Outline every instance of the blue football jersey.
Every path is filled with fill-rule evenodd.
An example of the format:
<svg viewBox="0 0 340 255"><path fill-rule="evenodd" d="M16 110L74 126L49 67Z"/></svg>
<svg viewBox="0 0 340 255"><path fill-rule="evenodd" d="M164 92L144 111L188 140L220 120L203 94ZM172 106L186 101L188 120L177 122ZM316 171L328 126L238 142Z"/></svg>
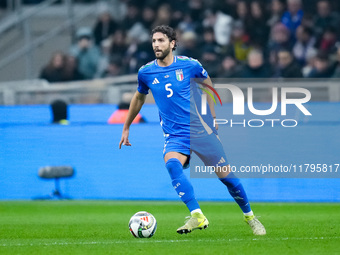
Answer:
<svg viewBox="0 0 340 255"><path fill-rule="evenodd" d="M211 134L211 122L207 127L200 115L194 101L191 87L191 78L197 78L206 79L208 76L207 72L197 60L183 56L175 56L172 64L166 67L162 67L157 64L157 59L141 67L138 72L138 89L139 93L148 94L149 88L152 93L159 110L160 122L165 136L179 136L190 137L193 133L202 134ZM197 87L198 93L200 92Z"/></svg>

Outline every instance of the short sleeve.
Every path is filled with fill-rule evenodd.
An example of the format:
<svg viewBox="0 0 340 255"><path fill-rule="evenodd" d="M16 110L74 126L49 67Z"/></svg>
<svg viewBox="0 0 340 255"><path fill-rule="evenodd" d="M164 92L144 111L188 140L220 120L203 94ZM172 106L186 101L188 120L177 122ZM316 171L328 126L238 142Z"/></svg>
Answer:
<svg viewBox="0 0 340 255"><path fill-rule="evenodd" d="M144 82L143 79L142 75L139 71L138 74L138 89L137 87L138 92L144 94L148 94L149 88Z"/></svg>
<svg viewBox="0 0 340 255"><path fill-rule="evenodd" d="M195 78L199 78L206 79L208 78L208 74L206 70L203 67L199 61L195 60L194 69L194 74Z"/></svg>

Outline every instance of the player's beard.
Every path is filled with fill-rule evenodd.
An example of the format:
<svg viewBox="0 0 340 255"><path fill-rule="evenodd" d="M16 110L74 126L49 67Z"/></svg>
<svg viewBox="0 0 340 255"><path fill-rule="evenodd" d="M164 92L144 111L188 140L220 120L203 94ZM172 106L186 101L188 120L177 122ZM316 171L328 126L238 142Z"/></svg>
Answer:
<svg viewBox="0 0 340 255"><path fill-rule="evenodd" d="M163 51L162 50L162 54L158 56L157 55L156 53L158 52L155 52L155 55L157 59L162 60L168 56L170 52L170 45L168 48Z"/></svg>

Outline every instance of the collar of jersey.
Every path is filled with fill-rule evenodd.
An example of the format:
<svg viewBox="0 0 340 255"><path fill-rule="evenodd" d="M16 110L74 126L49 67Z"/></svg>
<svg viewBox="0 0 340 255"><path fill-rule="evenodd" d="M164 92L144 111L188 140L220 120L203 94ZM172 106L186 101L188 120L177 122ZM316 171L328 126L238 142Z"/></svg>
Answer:
<svg viewBox="0 0 340 255"><path fill-rule="evenodd" d="M158 67L162 68L166 68L171 67L175 62L176 64L177 58L178 57L174 56L174 60L173 63L172 63L168 66L163 67L158 65L157 60L158 59L153 60L155 61L155 65Z"/></svg>

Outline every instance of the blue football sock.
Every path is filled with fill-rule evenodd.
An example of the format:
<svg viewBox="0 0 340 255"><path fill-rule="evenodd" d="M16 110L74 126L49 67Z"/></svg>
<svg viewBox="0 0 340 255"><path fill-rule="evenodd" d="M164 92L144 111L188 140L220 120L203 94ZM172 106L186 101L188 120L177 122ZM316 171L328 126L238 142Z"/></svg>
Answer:
<svg viewBox="0 0 340 255"><path fill-rule="evenodd" d="M219 180L226 185L231 196L232 196L243 212L244 213L248 213L252 210L251 209L246 193L241 183L239 178L236 177L233 173L229 173L227 177L223 178Z"/></svg>
<svg viewBox="0 0 340 255"><path fill-rule="evenodd" d="M198 203L195 197L193 188L190 182L186 176L183 171L183 167L181 163L178 159L174 158L172 158L167 161L166 166L172 180L172 184L180 198L186 205L190 211L190 212L196 209L200 208Z"/></svg>

